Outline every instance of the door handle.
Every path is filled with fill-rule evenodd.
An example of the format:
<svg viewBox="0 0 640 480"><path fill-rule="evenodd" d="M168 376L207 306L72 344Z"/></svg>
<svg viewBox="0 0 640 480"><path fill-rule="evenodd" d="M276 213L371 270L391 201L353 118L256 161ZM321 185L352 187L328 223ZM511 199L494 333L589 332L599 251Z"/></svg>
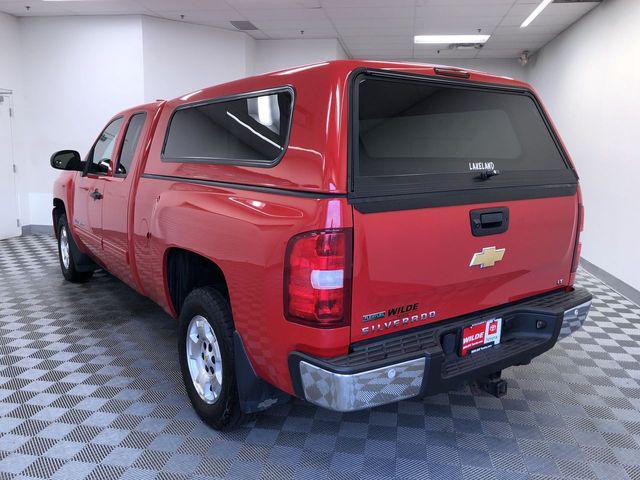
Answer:
<svg viewBox="0 0 640 480"><path fill-rule="evenodd" d="M509 211L507 207L498 207L496 208L472 210L470 212L471 229L473 236L483 236L501 233L507 231L509 223Z"/></svg>
<svg viewBox="0 0 640 480"><path fill-rule="evenodd" d="M103 196L97 189L88 194L95 200L99 200L103 198Z"/></svg>

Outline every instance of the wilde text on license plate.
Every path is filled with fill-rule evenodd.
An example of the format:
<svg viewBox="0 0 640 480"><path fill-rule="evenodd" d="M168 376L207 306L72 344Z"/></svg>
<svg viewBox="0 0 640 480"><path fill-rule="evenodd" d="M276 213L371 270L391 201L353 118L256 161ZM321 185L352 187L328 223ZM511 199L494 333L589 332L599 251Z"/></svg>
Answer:
<svg viewBox="0 0 640 480"><path fill-rule="evenodd" d="M463 329L462 340L460 354L462 356L482 350L491 347L500 343L502 322L502 318L494 318L488 320L476 323Z"/></svg>

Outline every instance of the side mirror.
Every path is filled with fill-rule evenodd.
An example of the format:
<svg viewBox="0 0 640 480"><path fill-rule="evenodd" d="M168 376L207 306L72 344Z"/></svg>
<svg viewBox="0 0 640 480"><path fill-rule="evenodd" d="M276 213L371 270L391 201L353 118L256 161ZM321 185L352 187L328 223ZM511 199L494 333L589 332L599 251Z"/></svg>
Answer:
<svg viewBox="0 0 640 480"><path fill-rule="evenodd" d="M74 150L62 150L57 152L56 152L51 156L50 163L53 168L61 170L76 171L84 171L84 165L78 152Z"/></svg>

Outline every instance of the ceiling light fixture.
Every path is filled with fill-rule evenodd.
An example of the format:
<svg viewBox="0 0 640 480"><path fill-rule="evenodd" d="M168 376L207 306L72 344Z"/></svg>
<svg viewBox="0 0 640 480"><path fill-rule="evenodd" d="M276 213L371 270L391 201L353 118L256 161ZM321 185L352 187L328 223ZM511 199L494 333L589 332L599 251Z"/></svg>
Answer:
<svg viewBox="0 0 640 480"><path fill-rule="evenodd" d="M483 35L476 34L472 35L414 35L414 43L419 44L461 44L484 43L490 38L490 35Z"/></svg>
<svg viewBox="0 0 640 480"><path fill-rule="evenodd" d="M524 21L520 26L520 28L524 28L528 26L550 3L554 0L543 0Z"/></svg>

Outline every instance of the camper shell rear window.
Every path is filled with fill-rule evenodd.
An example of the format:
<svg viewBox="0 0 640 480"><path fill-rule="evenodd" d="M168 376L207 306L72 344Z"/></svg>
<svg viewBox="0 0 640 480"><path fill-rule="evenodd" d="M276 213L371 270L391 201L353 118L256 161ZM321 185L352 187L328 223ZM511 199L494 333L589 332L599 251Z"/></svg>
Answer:
<svg viewBox="0 0 640 480"><path fill-rule="evenodd" d="M354 80L352 92L351 163L351 187L356 196L363 196L479 189L512 186L575 183L576 179L535 97L527 90L466 82L376 72L359 74ZM485 181L479 178L482 171L498 170L500 174Z"/></svg>

